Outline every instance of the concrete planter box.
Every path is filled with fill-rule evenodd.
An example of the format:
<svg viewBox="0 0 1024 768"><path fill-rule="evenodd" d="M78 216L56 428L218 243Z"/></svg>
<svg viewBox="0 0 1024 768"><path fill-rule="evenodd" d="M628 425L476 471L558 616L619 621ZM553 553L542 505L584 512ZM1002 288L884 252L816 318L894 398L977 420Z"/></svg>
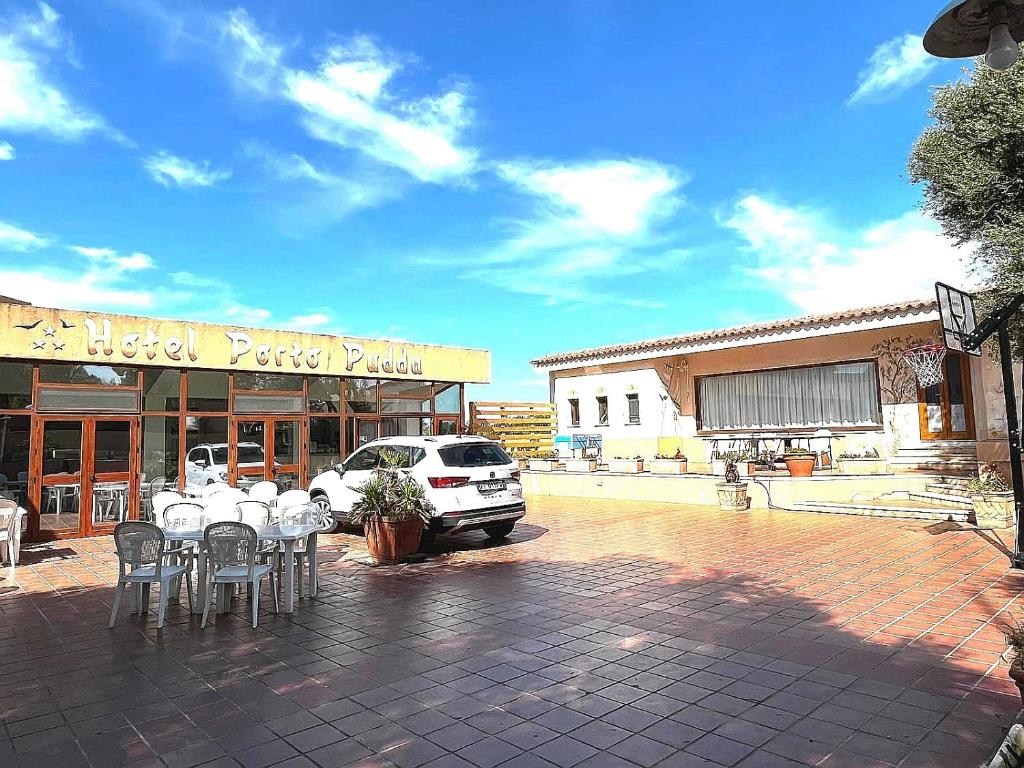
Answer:
<svg viewBox="0 0 1024 768"><path fill-rule="evenodd" d="M750 500L747 494L747 483L733 483L721 482L716 484L716 488L719 499L719 505L721 510L726 511L748 511L750 507Z"/></svg>
<svg viewBox="0 0 1024 768"><path fill-rule="evenodd" d="M560 467L560 463L558 460L548 459L529 459L528 464L530 471L549 472L554 471Z"/></svg>
<svg viewBox="0 0 1024 768"><path fill-rule="evenodd" d="M971 497L973 505L976 525L982 528L1006 528L1013 527L1015 523L1014 516L1014 501L1012 492L1004 492L1002 493L988 493L976 495Z"/></svg>
<svg viewBox="0 0 1024 768"><path fill-rule="evenodd" d="M687 473L687 461L684 459L680 460L672 459L654 459L649 462L651 474L660 474L679 475Z"/></svg>
<svg viewBox="0 0 1024 768"><path fill-rule="evenodd" d="M737 461L736 466L738 474L742 477L748 477L754 475L756 468L756 463L748 461ZM715 460L712 462L713 474L721 476L725 475L727 461L723 460Z"/></svg>
<svg viewBox="0 0 1024 768"><path fill-rule="evenodd" d="M597 470L598 463L596 459L566 459L565 464L565 470L569 472L593 472Z"/></svg>
<svg viewBox="0 0 1024 768"><path fill-rule="evenodd" d="M841 474L856 475L875 475L888 473L888 464L886 459L882 458L841 458L837 460L838 465L838 469Z"/></svg>
<svg viewBox="0 0 1024 768"><path fill-rule="evenodd" d="M644 471L644 461L633 459L610 459L608 465L611 472L636 474Z"/></svg>

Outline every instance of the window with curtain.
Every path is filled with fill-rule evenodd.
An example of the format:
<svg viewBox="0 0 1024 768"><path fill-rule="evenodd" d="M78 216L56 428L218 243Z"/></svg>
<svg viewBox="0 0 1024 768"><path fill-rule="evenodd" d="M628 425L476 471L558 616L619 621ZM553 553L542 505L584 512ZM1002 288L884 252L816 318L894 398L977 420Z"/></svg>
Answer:
<svg viewBox="0 0 1024 768"><path fill-rule="evenodd" d="M864 426L880 426L881 420L876 364L872 361L797 368L793 368L704 377L700 379L698 391L702 430L714 430L808 428Z"/></svg>

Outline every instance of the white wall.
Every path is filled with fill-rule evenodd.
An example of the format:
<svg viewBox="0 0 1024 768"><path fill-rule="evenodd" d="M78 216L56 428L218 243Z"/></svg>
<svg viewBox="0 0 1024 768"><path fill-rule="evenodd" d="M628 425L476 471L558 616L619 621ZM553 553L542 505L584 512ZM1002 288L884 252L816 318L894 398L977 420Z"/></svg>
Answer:
<svg viewBox="0 0 1024 768"><path fill-rule="evenodd" d="M649 367L635 370L560 378L554 379L554 395L558 416L558 435L589 434L601 434L605 442L612 440L655 440L660 437L684 435L688 427L683 421L689 421L688 434L692 435L695 425L692 418L684 420L678 413L656 371ZM638 394L640 413L640 425L628 424L627 394ZM609 425L597 426L598 410L596 399L599 395L608 397ZM568 400L578 398L580 406L580 427L570 427L570 410Z"/></svg>

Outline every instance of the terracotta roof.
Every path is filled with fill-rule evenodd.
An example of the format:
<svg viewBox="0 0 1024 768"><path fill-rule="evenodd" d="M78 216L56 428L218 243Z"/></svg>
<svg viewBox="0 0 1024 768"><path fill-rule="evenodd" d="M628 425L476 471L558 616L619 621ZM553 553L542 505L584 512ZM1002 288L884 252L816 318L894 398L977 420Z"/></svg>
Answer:
<svg viewBox="0 0 1024 768"><path fill-rule="evenodd" d="M530 362L536 366L548 366L595 359L645 353L656 353L690 345L768 336L794 330L805 330L927 313L937 309L936 300L913 300L878 306L845 310L829 314L811 315L680 335L547 355Z"/></svg>
<svg viewBox="0 0 1024 768"><path fill-rule="evenodd" d="M0 295L0 303L4 303L22 305L29 305L30 303L26 301L21 300L11 297Z"/></svg>

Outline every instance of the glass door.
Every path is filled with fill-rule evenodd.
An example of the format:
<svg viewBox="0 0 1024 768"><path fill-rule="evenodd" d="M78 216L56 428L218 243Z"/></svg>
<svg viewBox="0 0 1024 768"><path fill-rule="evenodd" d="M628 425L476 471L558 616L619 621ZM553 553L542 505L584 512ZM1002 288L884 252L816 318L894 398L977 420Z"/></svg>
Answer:
<svg viewBox="0 0 1024 768"><path fill-rule="evenodd" d="M261 419L236 419L230 449L229 482L241 488L247 488L259 481L268 480L276 482L282 491L301 487L302 421L297 419L281 418L265 418Z"/></svg>
<svg viewBox="0 0 1024 768"><path fill-rule="evenodd" d="M930 387L919 389L919 417L922 440L969 440L974 438L974 425L969 372L969 357L951 352L943 360L944 372L943 381Z"/></svg>
<svg viewBox="0 0 1024 768"><path fill-rule="evenodd" d="M347 421L346 427L345 456L349 456L361 447L380 436L380 421L374 418L350 417Z"/></svg>
<svg viewBox="0 0 1024 768"><path fill-rule="evenodd" d="M85 423L84 419L47 419L40 420L39 428L42 448L41 467L41 491L38 506L39 513L35 528L42 539L84 535L85 531L80 514L82 493Z"/></svg>
<svg viewBox="0 0 1024 768"><path fill-rule="evenodd" d="M87 417L83 418L47 417L39 421L40 440L42 448L39 511L33 532L43 539L96 535L109 533L117 523L129 519L133 496L133 472L137 441L137 420L131 417L117 418Z"/></svg>
<svg viewBox="0 0 1024 768"><path fill-rule="evenodd" d="M89 518L87 522L88 534L110 533L116 524L129 519L129 512L131 508L134 446L136 442L136 420L132 418L118 419L97 418L89 420L86 433L87 443L91 448L86 455L88 497L90 501Z"/></svg>

